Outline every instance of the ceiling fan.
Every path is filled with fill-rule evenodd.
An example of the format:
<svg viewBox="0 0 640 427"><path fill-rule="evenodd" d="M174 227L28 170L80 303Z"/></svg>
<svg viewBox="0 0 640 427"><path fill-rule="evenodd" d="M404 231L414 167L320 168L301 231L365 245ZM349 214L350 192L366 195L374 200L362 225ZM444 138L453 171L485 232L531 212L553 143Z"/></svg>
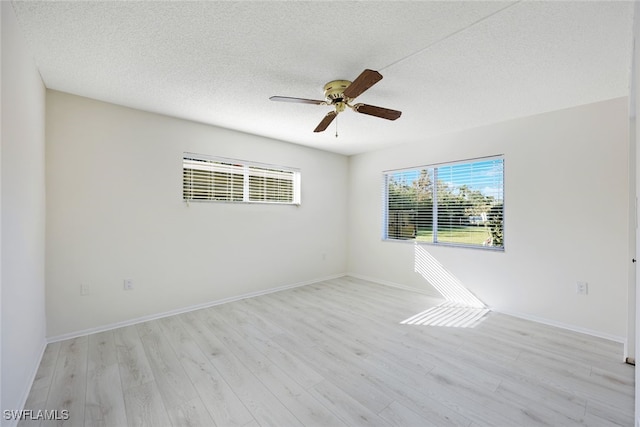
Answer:
<svg viewBox="0 0 640 427"><path fill-rule="evenodd" d="M315 129L314 132L321 132L325 130L337 116L348 107L356 112L390 120L397 120L401 115L401 111L394 110L361 103L352 104L353 100L371 87L383 78L379 72L369 69L365 69L353 82L346 80L336 80L326 83L324 87L325 100L317 100L291 97L277 96L273 96L268 99L273 101L323 105L330 105L335 107L335 111L328 112Z"/></svg>

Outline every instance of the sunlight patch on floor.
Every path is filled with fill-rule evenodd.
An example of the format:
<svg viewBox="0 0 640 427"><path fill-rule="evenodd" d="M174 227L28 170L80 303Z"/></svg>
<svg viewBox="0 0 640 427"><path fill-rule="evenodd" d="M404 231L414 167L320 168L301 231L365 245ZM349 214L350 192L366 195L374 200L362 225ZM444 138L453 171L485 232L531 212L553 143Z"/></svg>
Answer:
<svg viewBox="0 0 640 427"><path fill-rule="evenodd" d="M470 307L461 305L453 302L445 301L445 302L426 310L400 322L400 324L434 326L468 328L473 328L483 321L485 317L490 311L486 308Z"/></svg>

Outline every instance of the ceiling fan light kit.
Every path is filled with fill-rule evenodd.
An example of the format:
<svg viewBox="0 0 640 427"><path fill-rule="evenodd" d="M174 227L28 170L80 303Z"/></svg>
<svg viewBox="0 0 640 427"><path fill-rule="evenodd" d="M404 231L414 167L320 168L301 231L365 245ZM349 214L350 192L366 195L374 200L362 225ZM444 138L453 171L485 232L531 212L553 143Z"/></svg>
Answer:
<svg viewBox="0 0 640 427"><path fill-rule="evenodd" d="M336 80L328 82L324 86L325 100L316 100L292 97L274 96L270 97L271 101L301 103L319 105L329 105L334 107L334 111L328 112L315 129L314 132L321 132L325 130L337 116L348 107L354 111L360 113L389 120L395 120L401 116L401 111L360 103L352 105L352 101L383 78L379 72L369 69L365 69L353 82L346 80Z"/></svg>

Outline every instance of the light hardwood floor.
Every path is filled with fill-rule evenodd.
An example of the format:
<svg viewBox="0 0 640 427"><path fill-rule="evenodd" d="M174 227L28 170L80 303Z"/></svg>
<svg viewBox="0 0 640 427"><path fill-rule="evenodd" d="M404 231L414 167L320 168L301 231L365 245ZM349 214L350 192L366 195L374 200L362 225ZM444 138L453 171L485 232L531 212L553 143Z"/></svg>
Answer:
<svg viewBox="0 0 640 427"><path fill-rule="evenodd" d="M69 409L68 421L21 421L20 426L32 425L107 426L280 426L513 426L548 425L633 426L634 368L621 362L621 344L494 313L474 328L404 325L400 322L440 302L424 295L346 277L47 345L25 409Z"/></svg>

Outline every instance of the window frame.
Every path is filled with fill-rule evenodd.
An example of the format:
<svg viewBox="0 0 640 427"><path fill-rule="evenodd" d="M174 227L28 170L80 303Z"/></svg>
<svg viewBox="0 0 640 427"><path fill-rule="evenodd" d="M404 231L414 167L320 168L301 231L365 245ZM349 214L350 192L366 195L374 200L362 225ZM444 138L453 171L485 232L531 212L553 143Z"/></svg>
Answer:
<svg viewBox="0 0 640 427"><path fill-rule="evenodd" d="M187 203L197 202L214 203L263 204L276 205L292 205L299 206L301 202L301 174L300 169L286 166L201 154L189 152L184 152L182 158L182 200ZM229 184L232 191L222 192L229 198L215 198L215 196L200 198L187 198L187 184L185 172L186 161L199 161L212 164L212 169L219 164L220 172L242 176L242 183L241 198L233 192L239 188L237 178L229 177ZM262 191L256 192L255 185L259 182L266 183L266 179L279 179L278 175L286 176L291 175L291 201L277 200L266 200L271 196L279 197L278 192L269 194L270 186L263 186ZM213 194L216 190L213 183L208 187L202 187L202 191L208 191ZM256 194L263 195L262 199L253 198ZM191 186L192 197L194 190Z"/></svg>
<svg viewBox="0 0 640 427"><path fill-rule="evenodd" d="M503 154L446 162L382 171L382 225L381 229L382 241L387 242L397 242L404 243L408 242L416 244L457 247L503 252L505 251L505 243L504 239L505 227L505 185L504 181L505 171L505 160ZM447 241L440 241L437 239L438 231L439 214L438 207L439 202L437 181L438 179L437 169L453 166L486 162L499 159L501 170L501 208L501 222L502 242L502 246L495 246L467 243L459 243ZM410 238L396 237L389 237L390 220L389 203L389 177L394 174L406 172L419 174L426 169L427 173L433 181L431 217L433 232L431 240L419 240L417 233L418 228L417 221L412 225L415 229L415 236Z"/></svg>

